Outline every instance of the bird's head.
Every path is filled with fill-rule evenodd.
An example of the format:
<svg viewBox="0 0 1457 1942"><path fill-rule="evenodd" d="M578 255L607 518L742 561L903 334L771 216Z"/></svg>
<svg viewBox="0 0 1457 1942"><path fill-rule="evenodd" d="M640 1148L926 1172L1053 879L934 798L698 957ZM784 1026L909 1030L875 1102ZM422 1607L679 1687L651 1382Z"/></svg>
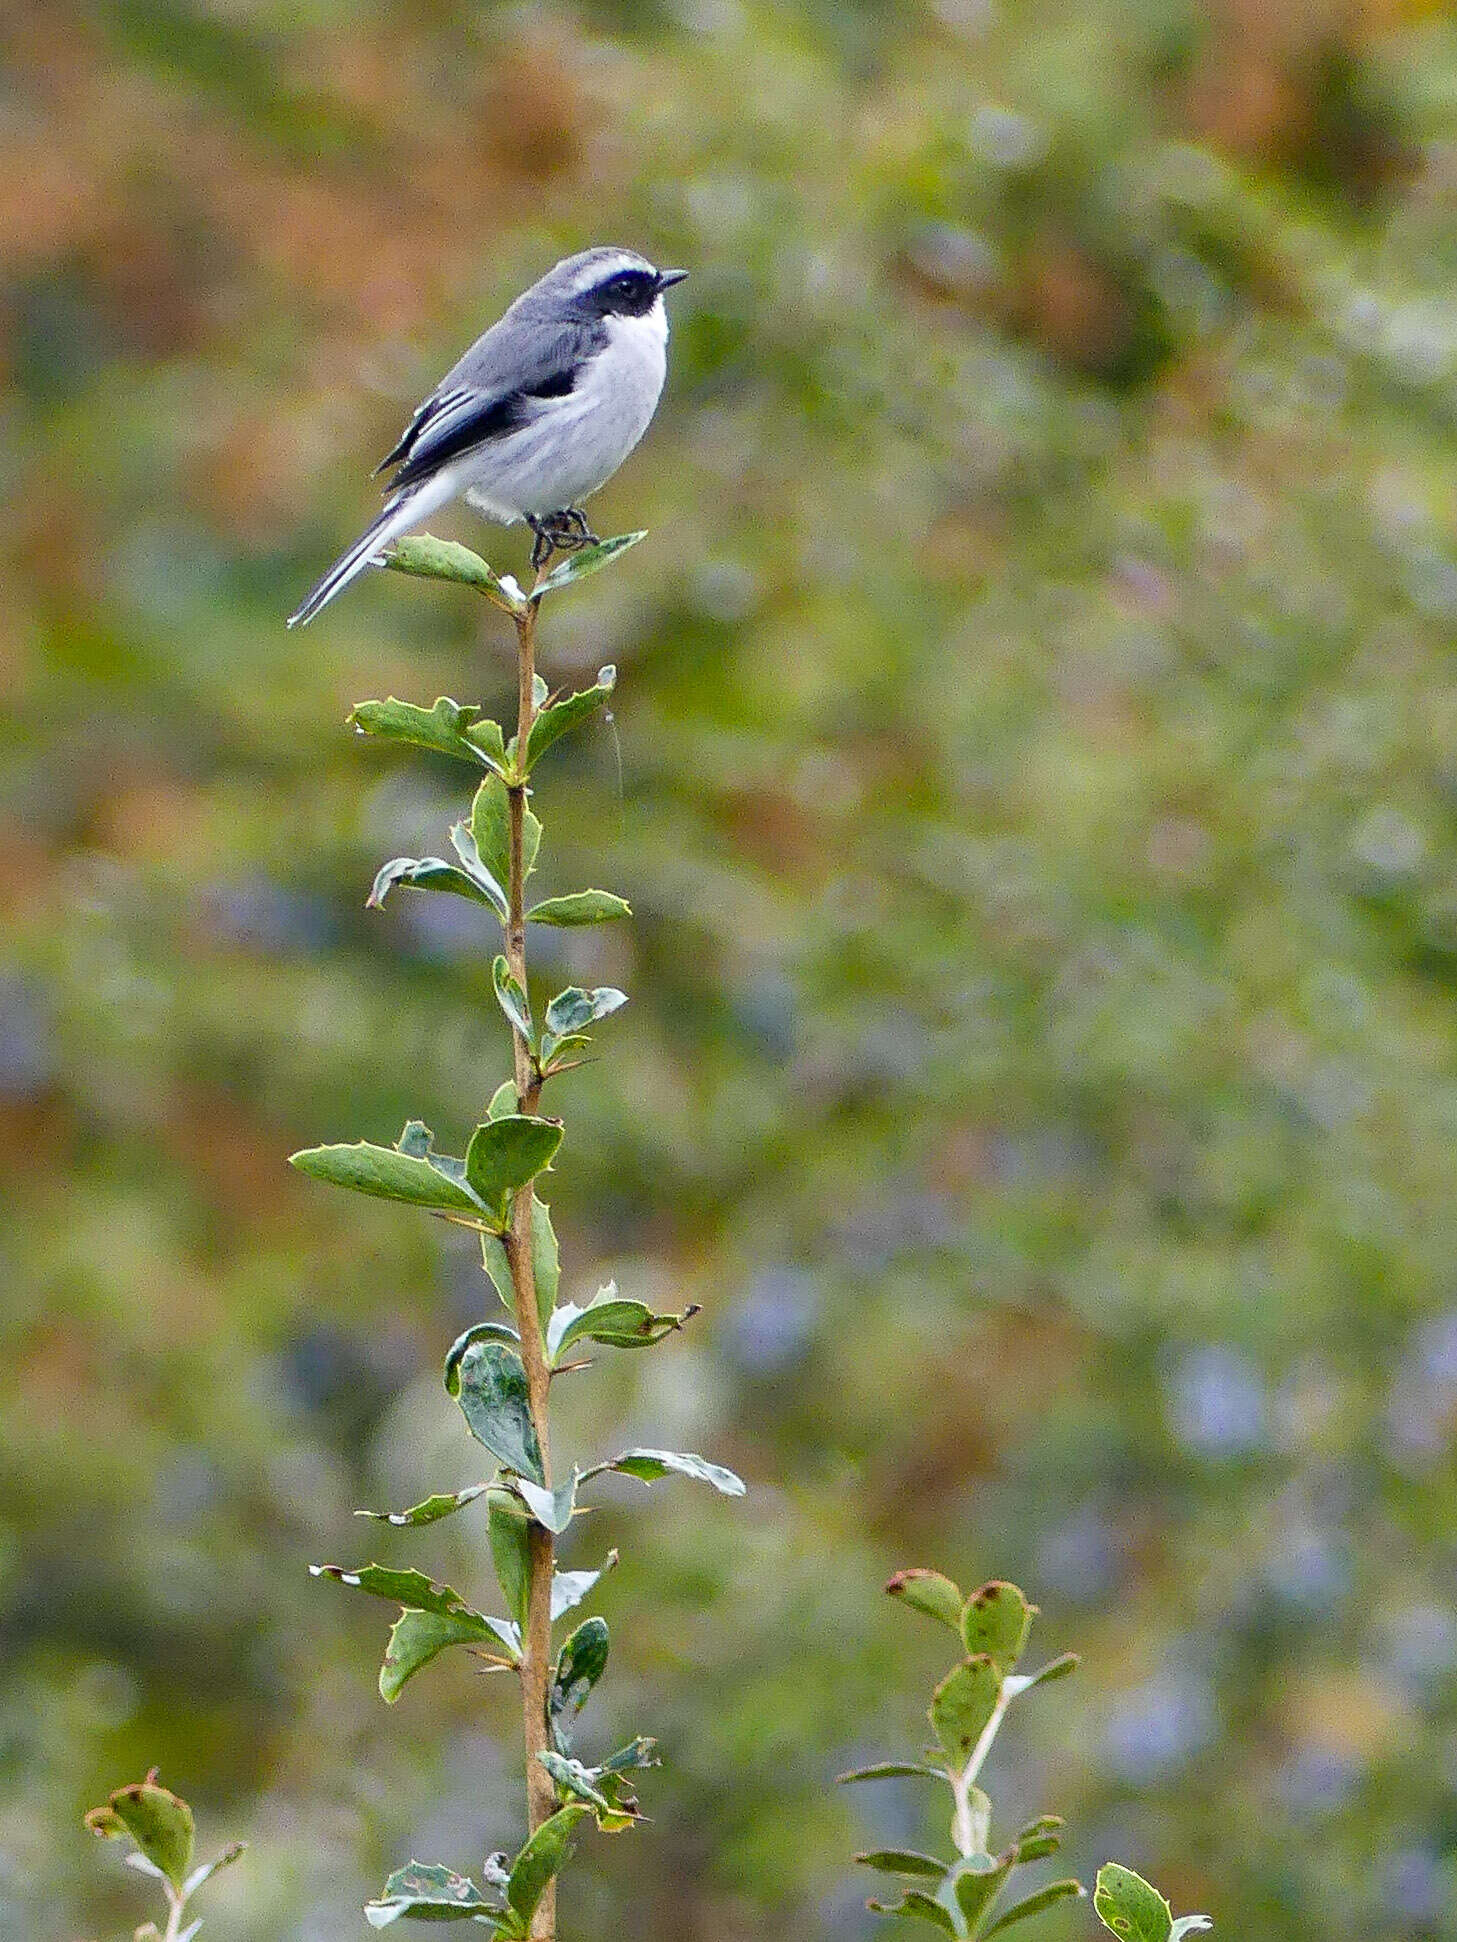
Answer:
<svg viewBox="0 0 1457 1942"><path fill-rule="evenodd" d="M531 294L559 305L585 321L614 317L639 317L647 314L671 286L683 280L686 270L659 269L634 251L615 247L596 247L564 259L542 278Z"/></svg>

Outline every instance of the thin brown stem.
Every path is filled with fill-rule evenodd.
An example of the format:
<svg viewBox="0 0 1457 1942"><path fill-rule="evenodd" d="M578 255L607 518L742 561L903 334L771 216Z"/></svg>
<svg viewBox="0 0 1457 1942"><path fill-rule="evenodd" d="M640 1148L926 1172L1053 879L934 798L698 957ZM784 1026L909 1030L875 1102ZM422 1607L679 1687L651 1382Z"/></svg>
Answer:
<svg viewBox="0 0 1457 1942"><path fill-rule="evenodd" d="M549 1748L548 1704L552 1673L550 1604L554 1570L553 1533L533 1521L529 1527L530 1589L520 1668L529 1824L532 1833L555 1811L552 1780L537 1756ZM530 1184L516 1194L505 1244L514 1288L523 1363L545 1481L552 1484L548 1413L550 1375L537 1309L533 1251L534 1192ZM513 978L526 991L524 830L527 790L524 782L508 786L509 877L506 958ZM523 754L535 713L534 699L536 603L516 622L519 677L517 747ZM535 1113L541 1088L527 1037L513 1026L514 1072L519 1111ZM533 1942L551 1942L555 1934L555 1892L549 1885L538 1907L529 1932Z"/></svg>

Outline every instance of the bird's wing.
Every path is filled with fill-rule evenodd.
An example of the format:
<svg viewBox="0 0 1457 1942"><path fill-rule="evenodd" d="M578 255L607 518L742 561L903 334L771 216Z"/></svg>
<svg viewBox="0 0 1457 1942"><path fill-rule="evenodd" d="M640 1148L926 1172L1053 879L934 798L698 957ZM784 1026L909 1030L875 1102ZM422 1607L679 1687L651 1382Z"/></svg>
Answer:
<svg viewBox="0 0 1457 1942"><path fill-rule="evenodd" d="M570 323L534 326L523 319L503 319L480 338L415 413L398 442L376 470L399 466L389 490L394 491L416 484L459 455L518 427L532 402L567 395L573 388L584 364L601 348L605 335L599 325Z"/></svg>

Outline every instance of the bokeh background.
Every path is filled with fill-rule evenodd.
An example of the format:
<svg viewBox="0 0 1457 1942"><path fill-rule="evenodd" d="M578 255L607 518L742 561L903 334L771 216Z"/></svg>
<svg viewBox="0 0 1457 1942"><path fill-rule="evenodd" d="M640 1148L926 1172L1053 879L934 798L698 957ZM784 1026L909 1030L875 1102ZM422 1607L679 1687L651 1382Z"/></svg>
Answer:
<svg viewBox="0 0 1457 1942"><path fill-rule="evenodd" d="M571 1564L625 1551L600 1600L617 1641L587 1744L654 1732L666 1755L642 1838L588 1841L565 1894L565 1932L697 1942L869 1934L848 1852L870 1839L936 1839L917 1796L828 1785L842 1765L915 1747L940 1638L878 1591L895 1565L1017 1576L1042 1603L1041 1645L1084 1652L1084 1674L1028 1703L992 1770L1004 1809L1067 1813L1078 1869L1116 1854L1236 1937L1456 1937L1452 1445L1457 1426L1457 682L1457 32L1445 9L1380 0L943 0L931 5L679 0L492 6L445 0L26 0L0 24L0 467L5 487L0 645L0 1135L9 1210L0 1231L0 1931L45 1942L129 1934L144 1887L79 1831L81 1809L153 1763L197 1804L206 1840L255 1844L210 1894L209 1937L336 1942L366 1934L357 1906L410 1853L464 1867L520 1834L512 1695L444 1662L387 1711L373 1690L389 1609L307 1577L312 1559L410 1561L488 1597L482 1528L468 1515L411 1538L351 1519L477 1475L438 1367L485 1297L469 1248L424 1218L331 1193L289 1173L286 1152L324 1138L391 1138L418 1113L455 1149L506 1065L477 913L444 897L362 904L381 859L438 848L466 775L353 739L343 716L371 694L509 703L508 631L458 592L375 575L299 636L281 618L372 509L368 470L419 395L509 297L568 248L619 239L694 272L675 298L671 385L647 444L596 504L600 531L649 526L650 542L548 614L544 663L555 681L619 664L616 718L555 754L540 776L549 889L603 883L633 898L634 927L535 940L541 975L622 983L634 1000L560 1098L570 1135L552 1191L570 1290L704 1304L685 1335L563 1385L563 1449L673 1443L734 1462L752 1483L742 1506L669 1484L573 1533ZM519 570L525 548L460 516L437 523ZM1076 1908L1041 1924L1048 1941L1093 1932Z"/></svg>

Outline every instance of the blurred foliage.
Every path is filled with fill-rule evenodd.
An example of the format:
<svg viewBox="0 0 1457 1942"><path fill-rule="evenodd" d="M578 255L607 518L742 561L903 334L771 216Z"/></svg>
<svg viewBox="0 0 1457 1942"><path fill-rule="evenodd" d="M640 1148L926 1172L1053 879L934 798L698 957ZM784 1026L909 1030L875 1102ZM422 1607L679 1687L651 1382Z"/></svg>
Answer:
<svg viewBox="0 0 1457 1942"><path fill-rule="evenodd" d="M0 1146L8 1179L0 1463L0 1930L49 1942L121 1932L134 1902L86 1857L76 1818L116 1775L154 1764L253 1855L211 1888L208 1936L358 1937L362 1898L414 1851L469 1856L519 1840L509 1697L453 1667L379 1706L376 1617L308 1580L307 1560L346 1552L353 1508L437 1490L457 1440L438 1360L485 1298L468 1245L289 1174L292 1147L428 1118L448 1147L505 1071L481 916L447 897L362 907L379 859L436 841L455 782L345 732L362 696L508 698L510 624L450 590L374 575L300 638L281 619L372 508L367 471L426 387L514 292L568 248L616 239L682 264L667 400L645 446L593 508L599 531L651 530L630 560L547 617L544 671L576 685L616 663L615 720L555 755L543 894L605 881L631 898L638 923L541 937L540 973L632 989L603 1060L574 1076L554 1204L571 1299L607 1277L655 1308L705 1307L680 1340L563 1392L565 1441L710 1445L750 1479L747 1508L679 1497L635 1524L631 1483L569 1566L627 1553L604 1592L618 1677L592 1726L604 1750L649 1711L668 1765L644 1787L645 1839L584 1842L566 1932L614 1931L630 1889L653 1942L864 1934L851 1848L922 1844L923 1828L829 1788L835 1771L911 1733L934 1668L875 1589L891 1563L954 1559L964 1578L1015 1575L1086 1668L987 1781L1010 1812L1066 1811L1077 1873L1113 1852L1230 1935L1454 1938L1452 1456L1457 1423L1457 689L1448 645L1457 611L1457 32L1445 9L1393 0L1129 0L461 5L460 0L30 0L0 21L0 472L7 486L0 638ZM463 1518L377 1547L469 1590L489 1576L480 1533ZM492 564L520 571L520 536L491 534Z"/></svg>

